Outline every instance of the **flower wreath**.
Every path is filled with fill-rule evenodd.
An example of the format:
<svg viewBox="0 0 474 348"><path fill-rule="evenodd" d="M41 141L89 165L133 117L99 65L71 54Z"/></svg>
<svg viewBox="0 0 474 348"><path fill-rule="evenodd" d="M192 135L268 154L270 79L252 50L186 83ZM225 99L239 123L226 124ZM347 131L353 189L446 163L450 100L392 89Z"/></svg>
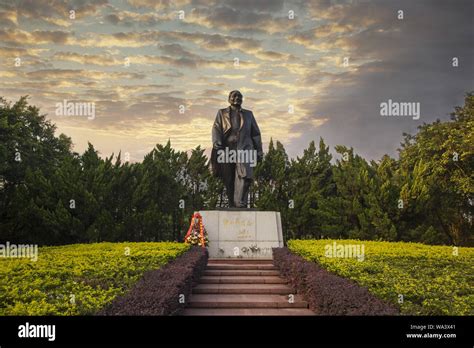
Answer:
<svg viewBox="0 0 474 348"><path fill-rule="evenodd" d="M194 213L191 219L190 225L186 235L183 242L204 247L205 247L209 244L207 232L203 224L202 220L202 216L198 213Z"/></svg>

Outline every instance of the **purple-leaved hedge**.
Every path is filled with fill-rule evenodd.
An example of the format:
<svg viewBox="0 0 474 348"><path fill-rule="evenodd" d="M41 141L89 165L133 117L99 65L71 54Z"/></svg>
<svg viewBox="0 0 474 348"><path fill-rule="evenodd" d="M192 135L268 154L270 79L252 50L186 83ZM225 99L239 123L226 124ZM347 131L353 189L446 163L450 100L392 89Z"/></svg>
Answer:
<svg viewBox="0 0 474 348"><path fill-rule="evenodd" d="M197 282L207 264L208 256L207 250L199 247L192 247L192 248L163 267L156 270L146 272L143 276L132 289L123 295L116 298L107 306L96 314L101 315L133 315L142 316L151 315L155 316L160 315L179 315L185 307L185 303L181 303L179 295L183 295L186 302L192 291L193 284Z"/></svg>
<svg viewBox="0 0 474 348"><path fill-rule="evenodd" d="M310 308L316 313L320 315L398 315L399 311L396 307L376 297L365 288L360 286L354 281L332 274L317 264L306 260L299 256L294 254L286 248L273 248L274 265L279 268L282 276L286 278L289 282L305 299L309 304Z"/></svg>

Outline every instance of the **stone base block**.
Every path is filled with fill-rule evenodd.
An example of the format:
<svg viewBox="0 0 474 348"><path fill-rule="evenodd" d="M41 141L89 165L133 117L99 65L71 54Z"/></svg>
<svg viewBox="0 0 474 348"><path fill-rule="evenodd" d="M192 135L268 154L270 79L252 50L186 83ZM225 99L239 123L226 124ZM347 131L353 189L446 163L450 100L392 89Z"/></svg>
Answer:
<svg viewBox="0 0 474 348"><path fill-rule="evenodd" d="M210 258L249 258L272 259L272 247L283 247L283 237L280 213L274 211L218 210L213 211L199 211L203 218L203 223L208 233L209 241L209 254Z"/></svg>

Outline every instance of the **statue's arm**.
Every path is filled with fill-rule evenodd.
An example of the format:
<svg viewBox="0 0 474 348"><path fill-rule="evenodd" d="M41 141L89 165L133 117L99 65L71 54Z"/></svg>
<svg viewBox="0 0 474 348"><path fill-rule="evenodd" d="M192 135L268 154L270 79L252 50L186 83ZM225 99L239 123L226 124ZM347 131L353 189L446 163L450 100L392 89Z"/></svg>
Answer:
<svg viewBox="0 0 474 348"><path fill-rule="evenodd" d="M263 158L263 153L261 135L258 125L252 112L251 117L252 121L251 128L251 135L254 147L257 151L257 156L259 160Z"/></svg>
<svg viewBox="0 0 474 348"><path fill-rule="evenodd" d="M215 122L214 122L212 130L212 138L213 148L217 150L222 149L224 148L223 133L221 111L219 110L216 116Z"/></svg>

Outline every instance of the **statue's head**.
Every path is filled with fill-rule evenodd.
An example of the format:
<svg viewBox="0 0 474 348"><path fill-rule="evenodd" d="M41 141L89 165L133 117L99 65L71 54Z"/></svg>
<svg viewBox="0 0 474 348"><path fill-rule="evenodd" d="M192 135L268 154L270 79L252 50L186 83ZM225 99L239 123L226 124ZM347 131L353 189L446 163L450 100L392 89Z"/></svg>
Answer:
<svg viewBox="0 0 474 348"><path fill-rule="evenodd" d="M228 100L231 105L234 106L240 107L242 103L243 97L239 90L233 90L235 91L231 91L229 94Z"/></svg>

